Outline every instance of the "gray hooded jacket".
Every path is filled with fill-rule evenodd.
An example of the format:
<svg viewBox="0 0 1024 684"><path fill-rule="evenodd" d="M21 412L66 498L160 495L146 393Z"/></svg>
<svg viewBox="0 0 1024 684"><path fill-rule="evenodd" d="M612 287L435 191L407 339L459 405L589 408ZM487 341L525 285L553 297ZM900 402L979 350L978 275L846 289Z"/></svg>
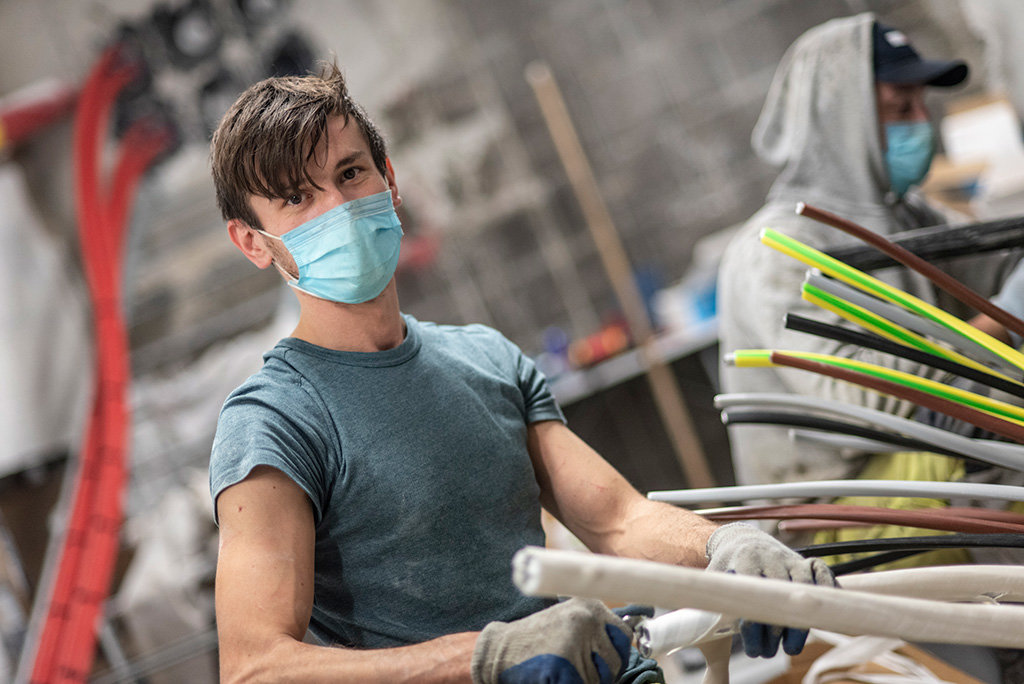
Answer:
<svg viewBox="0 0 1024 684"><path fill-rule="evenodd" d="M784 168L771 188L766 205L742 227L727 249L719 271L718 302L722 355L740 349L804 350L853 358L932 377L934 371L886 355L787 330L783 326L784 314L791 312L835 323L839 318L801 299L801 287L807 267L759 242L759 231L768 226L823 251L852 240L842 232L795 214L798 201L818 206L885 235L944 222L920 197L909 195L898 201L889 190L875 101L871 45L872 13L832 20L808 31L791 46L778 68L752 136L753 145L760 158ZM850 477L862 464L859 455L791 442L785 429L742 425L729 428L734 464L740 484ZM724 392L785 392L832 399L909 417L912 405L806 371L783 368L735 368L722 365L721 381ZM872 274L926 301L936 303L935 289L922 277L900 267ZM991 291L991 284L980 289L984 295Z"/></svg>

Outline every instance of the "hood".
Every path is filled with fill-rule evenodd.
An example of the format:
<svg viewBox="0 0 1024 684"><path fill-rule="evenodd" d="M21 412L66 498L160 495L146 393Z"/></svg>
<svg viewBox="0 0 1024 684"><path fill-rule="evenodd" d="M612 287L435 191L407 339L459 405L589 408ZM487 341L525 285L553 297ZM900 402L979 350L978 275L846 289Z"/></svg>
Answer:
<svg viewBox="0 0 1024 684"><path fill-rule="evenodd" d="M771 200L804 201L844 215L866 216L884 212L889 185L880 142L872 62L872 25L876 18L871 12L850 17L833 19L804 33L786 52L775 74L760 116L752 135L753 147L759 157L770 164L784 166L769 194Z"/></svg>

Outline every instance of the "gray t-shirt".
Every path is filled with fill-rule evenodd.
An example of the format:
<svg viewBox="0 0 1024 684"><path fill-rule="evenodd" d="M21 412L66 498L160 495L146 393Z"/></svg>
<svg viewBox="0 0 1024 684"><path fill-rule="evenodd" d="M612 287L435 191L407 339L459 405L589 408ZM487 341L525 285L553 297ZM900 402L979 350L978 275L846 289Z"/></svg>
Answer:
<svg viewBox="0 0 1024 684"><path fill-rule="evenodd" d="M526 446L528 423L564 419L542 375L517 347L494 330L480 325L459 327L420 322L406 315L407 337L397 348L373 353L332 351L289 337L265 355L263 368L230 395L221 412L210 464L210 486L214 502L221 491L245 478L258 464L278 468L309 495L316 525L315 591L310 630L321 642L378 649L420 642L458 631L479 630L489 621L517 619L549 605L546 601L522 596L511 582L510 559L524 545L543 545L538 486Z"/></svg>

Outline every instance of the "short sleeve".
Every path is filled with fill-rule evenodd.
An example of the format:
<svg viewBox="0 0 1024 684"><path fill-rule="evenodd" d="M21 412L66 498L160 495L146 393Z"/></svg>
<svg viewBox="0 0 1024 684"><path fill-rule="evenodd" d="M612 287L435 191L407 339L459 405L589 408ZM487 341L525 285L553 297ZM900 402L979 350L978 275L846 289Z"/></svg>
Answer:
<svg viewBox="0 0 1024 684"><path fill-rule="evenodd" d="M517 346L513 346L517 355L517 377L519 386L524 398L526 409L527 423L532 423L548 420L557 420L565 424L565 418L551 391L545 375L537 367L533 360L527 356Z"/></svg>
<svg viewBox="0 0 1024 684"><path fill-rule="evenodd" d="M265 369L230 394L221 411L211 454L209 472L210 488L216 519L216 505L219 494L229 487L242 481L258 466L268 466L281 471L305 491L312 504L316 524L320 523L331 484L327 477L330 447L317 425L323 413L314 396L304 390L298 381L276 382Z"/></svg>

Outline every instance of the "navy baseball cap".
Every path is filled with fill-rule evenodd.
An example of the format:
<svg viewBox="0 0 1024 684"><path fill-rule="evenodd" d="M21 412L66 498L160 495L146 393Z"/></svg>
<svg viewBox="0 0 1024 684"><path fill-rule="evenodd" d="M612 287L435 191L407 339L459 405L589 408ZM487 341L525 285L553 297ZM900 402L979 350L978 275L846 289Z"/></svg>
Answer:
<svg viewBox="0 0 1024 684"><path fill-rule="evenodd" d="M875 77L877 81L902 85L913 85L917 84L947 87L959 84L965 80L969 70L967 64L961 60L944 61L923 59L910 44L909 39L900 31L875 22L873 26L873 64Z"/></svg>

